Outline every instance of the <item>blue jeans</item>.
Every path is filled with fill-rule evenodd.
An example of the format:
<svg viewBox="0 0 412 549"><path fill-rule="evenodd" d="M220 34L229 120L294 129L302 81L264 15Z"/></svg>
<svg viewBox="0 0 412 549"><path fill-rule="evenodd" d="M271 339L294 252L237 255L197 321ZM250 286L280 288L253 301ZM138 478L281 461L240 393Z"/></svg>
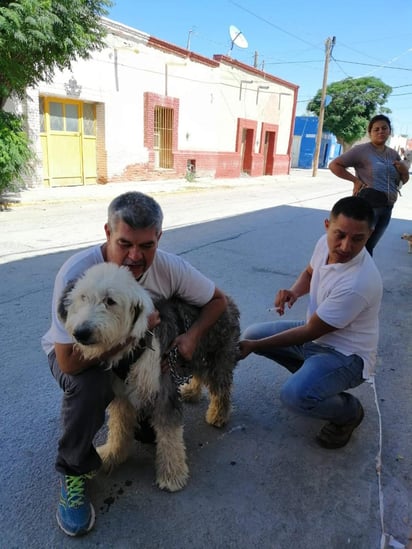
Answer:
<svg viewBox="0 0 412 549"><path fill-rule="evenodd" d="M393 207L391 206L386 206L378 208L373 208L375 219L375 228L373 232L368 240L366 244L366 248L371 256L373 255L373 250L384 233L391 220L391 216Z"/></svg>
<svg viewBox="0 0 412 549"><path fill-rule="evenodd" d="M300 414L330 421L336 424L342 424L352 421L358 416L360 403L353 395L343 391L361 385L364 380L362 375L363 367L363 360L357 355L346 356L330 347L323 346L310 342L303 345L278 348L273 348L259 354L277 362L288 369L293 375L286 381L281 390L281 400L283 404L293 411ZM304 324L299 321L285 321L278 321L255 324L247 328L242 335L242 339L261 339Z"/></svg>

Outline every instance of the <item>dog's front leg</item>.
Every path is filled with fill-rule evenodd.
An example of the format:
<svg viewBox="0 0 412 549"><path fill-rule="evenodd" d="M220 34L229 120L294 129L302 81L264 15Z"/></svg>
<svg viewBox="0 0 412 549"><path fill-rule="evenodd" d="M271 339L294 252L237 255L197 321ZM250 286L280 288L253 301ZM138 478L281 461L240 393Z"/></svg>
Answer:
<svg viewBox="0 0 412 549"><path fill-rule="evenodd" d="M103 469L109 473L113 468L125 461L129 456L132 446L134 435L134 428L136 424L136 412L134 408L126 398L120 397L115 397L108 407L109 418L108 423L108 436L105 444L96 449L102 460Z"/></svg>
<svg viewBox="0 0 412 549"><path fill-rule="evenodd" d="M186 451L183 436L183 425L176 426L164 425L160 427L155 425L157 445L156 450L156 481L159 487L173 492L182 489L186 484L189 477L189 471L186 460Z"/></svg>

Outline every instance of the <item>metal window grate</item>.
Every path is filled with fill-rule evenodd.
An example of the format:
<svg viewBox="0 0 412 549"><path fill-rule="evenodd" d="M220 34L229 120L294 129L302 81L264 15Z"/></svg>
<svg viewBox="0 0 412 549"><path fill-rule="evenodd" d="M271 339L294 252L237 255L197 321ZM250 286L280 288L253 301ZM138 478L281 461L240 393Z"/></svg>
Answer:
<svg viewBox="0 0 412 549"><path fill-rule="evenodd" d="M155 162L155 167L160 168L169 169L173 168L173 156L172 152L173 140L173 109L157 106L154 113L154 140Z"/></svg>

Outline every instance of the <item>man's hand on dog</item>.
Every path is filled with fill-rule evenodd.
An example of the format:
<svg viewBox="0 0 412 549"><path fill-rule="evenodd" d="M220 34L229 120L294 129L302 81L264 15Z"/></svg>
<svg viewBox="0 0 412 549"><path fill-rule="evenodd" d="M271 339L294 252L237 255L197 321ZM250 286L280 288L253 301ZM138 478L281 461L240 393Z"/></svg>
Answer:
<svg viewBox="0 0 412 549"><path fill-rule="evenodd" d="M254 350L254 343L256 343L252 340L244 339L239 342L239 360L243 360L244 359L250 354L255 351Z"/></svg>
<svg viewBox="0 0 412 549"><path fill-rule="evenodd" d="M170 364L169 355L172 351L172 350L176 349L178 354L184 362L190 362L193 356L197 343L187 333L183 333L178 336L172 343L168 349L164 354L161 361L161 367L162 373L167 373L170 368Z"/></svg>
<svg viewBox="0 0 412 549"><path fill-rule="evenodd" d="M160 324L161 320L160 315L158 310L156 310L150 314L148 318L148 329L152 332L154 328Z"/></svg>
<svg viewBox="0 0 412 549"><path fill-rule="evenodd" d="M174 341L173 346L177 347L179 353L185 361L190 362L196 349L197 341L192 338L188 333L183 333L178 336Z"/></svg>

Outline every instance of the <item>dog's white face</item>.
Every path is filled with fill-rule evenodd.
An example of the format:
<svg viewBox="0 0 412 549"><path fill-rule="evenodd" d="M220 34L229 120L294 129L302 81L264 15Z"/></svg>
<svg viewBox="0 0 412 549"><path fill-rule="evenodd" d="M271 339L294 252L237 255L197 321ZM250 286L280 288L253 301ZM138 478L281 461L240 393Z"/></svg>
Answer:
<svg viewBox="0 0 412 549"><path fill-rule="evenodd" d="M148 317L154 309L152 300L146 290L141 287L127 268L118 266L112 263L103 263L94 266L87 270L83 277L76 281L73 287L67 289L61 299L59 309L59 315L66 328L85 358L97 358L107 351L118 345L124 343L131 335L138 340L144 335L148 324Z"/></svg>
<svg viewBox="0 0 412 549"><path fill-rule="evenodd" d="M412 242L412 234L404 233L403 234L401 237L401 238L410 242Z"/></svg>

